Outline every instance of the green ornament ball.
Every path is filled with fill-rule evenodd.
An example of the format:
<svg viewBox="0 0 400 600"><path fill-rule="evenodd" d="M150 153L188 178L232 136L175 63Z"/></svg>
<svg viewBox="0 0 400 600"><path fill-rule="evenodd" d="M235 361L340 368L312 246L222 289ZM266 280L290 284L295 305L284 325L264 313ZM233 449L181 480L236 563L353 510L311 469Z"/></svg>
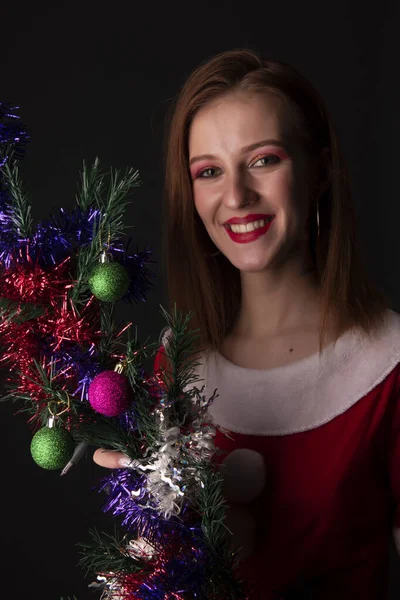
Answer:
<svg viewBox="0 0 400 600"><path fill-rule="evenodd" d="M129 286L130 280L128 273L125 268L119 262L107 262L103 263L99 263L93 270L89 279L89 286L93 295L100 300L106 302L114 302L120 299L127 291Z"/></svg>
<svg viewBox="0 0 400 600"><path fill-rule="evenodd" d="M44 427L36 432L31 442L30 450L33 460L41 467L45 469L52 470L63 468L72 456L75 448L75 443L73 437L67 430L57 427Z"/></svg>

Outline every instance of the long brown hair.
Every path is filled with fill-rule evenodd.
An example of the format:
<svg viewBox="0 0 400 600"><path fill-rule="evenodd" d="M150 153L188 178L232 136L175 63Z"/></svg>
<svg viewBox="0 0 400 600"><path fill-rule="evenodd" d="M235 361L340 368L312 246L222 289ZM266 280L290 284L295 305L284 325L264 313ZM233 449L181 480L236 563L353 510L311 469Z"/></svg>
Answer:
<svg viewBox="0 0 400 600"><path fill-rule="evenodd" d="M195 208L188 162L188 136L191 123L198 110L216 98L230 91L237 90L273 94L283 101L286 118L290 118L291 129L309 157L322 156L323 150L327 148L330 163L326 163L326 174L329 169L329 184L318 200L319 210L319 233L317 237L315 220L310 223L310 248L315 260L322 302L323 316L320 333L320 349L321 353L328 322L335 322L336 339L351 326L358 326L368 334L382 321L388 302L384 294L369 281L357 246L355 218L348 173L333 124L323 100L311 84L291 66L280 61L261 58L251 50L236 50L219 54L195 70L185 83L174 104L167 131L164 221L164 251L170 310L174 305L185 313L195 311L189 327L200 329L199 345L204 350L219 349L232 327L241 304L240 273L223 254L216 254L217 248L211 240Z"/></svg>

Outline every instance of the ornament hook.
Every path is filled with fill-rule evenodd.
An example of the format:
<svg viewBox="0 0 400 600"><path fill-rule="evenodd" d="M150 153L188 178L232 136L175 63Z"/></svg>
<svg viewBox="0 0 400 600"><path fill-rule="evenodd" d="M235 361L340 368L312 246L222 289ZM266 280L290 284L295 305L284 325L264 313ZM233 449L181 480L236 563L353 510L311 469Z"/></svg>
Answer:
<svg viewBox="0 0 400 600"><path fill-rule="evenodd" d="M70 410L70 399L69 395L66 391L67 401L66 403L65 400L51 401L48 405L48 409L51 415L51 417L49 420L49 424L51 420L52 424L48 426L52 427L54 424L55 419L60 416L66 412ZM57 413L54 413L51 408L51 402L54 402L59 405L60 404L67 404L66 408Z"/></svg>

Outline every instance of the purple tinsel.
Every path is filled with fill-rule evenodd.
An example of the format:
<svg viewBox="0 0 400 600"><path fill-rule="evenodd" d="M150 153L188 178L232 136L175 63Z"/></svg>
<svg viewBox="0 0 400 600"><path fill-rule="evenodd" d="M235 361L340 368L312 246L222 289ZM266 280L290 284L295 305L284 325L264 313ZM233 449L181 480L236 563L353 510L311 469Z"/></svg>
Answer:
<svg viewBox="0 0 400 600"><path fill-rule="evenodd" d="M212 567L212 557L205 541L204 534L201 527L201 518L198 514L194 523L188 517L188 506L184 505L180 515L169 519L164 519L154 509L145 506L151 504L151 497L146 488L146 475L137 473L130 469L120 469L114 471L102 481L102 485L99 491L106 491L108 498L103 510L112 512L114 516L123 516L122 523L134 538L143 538L156 548L163 549L163 539L179 539L180 552L169 558L162 569L158 570L147 577L145 582L135 591L135 597L144 600L163 600L170 592L181 593L189 591L195 599L201 596L207 570ZM131 492L139 492L137 496Z"/></svg>
<svg viewBox="0 0 400 600"><path fill-rule="evenodd" d="M94 223L103 217L97 207L83 211L79 206L71 211L61 208L55 209L49 219L44 220L37 225L29 241L31 259L43 267L60 264L64 259L74 254L74 251L92 242ZM0 101L0 260L7 269L18 255L19 248L26 246L27 240L20 238L15 230L15 226L11 217L13 211L1 175L1 169L11 152L14 160L22 158L24 149L29 137L20 122L16 112L19 108ZM126 294L122 300L129 302L146 302L146 296L152 285L151 279L156 275L145 266L151 262L152 252L148 247L143 251L131 252L130 247L132 239L128 239L127 243L118 242L110 246L109 253L126 268L130 277L130 284ZM18 260L26 260L25 253Z"/></svg>
<svg viewBox="0 0 400 600"><path fill-rule="evenodd" d="M63 208L56 209L48 220L44 220L37 225L30 241L30 258L35 262L44 267L60 264L65 258L72 255L76 249L91 243L93 235L93 222L101 217L99 210L91 208L87 211L83 211L78 207L71 211L67 211ZM128 239L125 243L119 242L111 245L109 251L112 256L126 268L130 278L130 285L122 300L129 303L136 302L145 302L147 294L152 285L151 279L155 277L154 273L148 269L146 265L152 263L152 252L149 247L142 251L131 252L130 247L132 240ZM18 248L26 246L26 240L17 237L10 215L12 208L7 205L5 193L0 193L0 260L8 268L18 254ZM24 260L25 254L21 254L20 260Z"/></svg>
<svg viewBox="0 0 400 600"><path fill-rule="evenodd" d="M153 264L156 262L151 260L152 254L151 248L147 247L142 252L137 249L134 253L129 249L133 239L129 238L124 246L120 244L111 245L111 252L116 260L122 264L126 269L130 278L130 283L127 292L121 300L129 303L136 302L146 302L146 295L151 288L152 284L151 279L155 277L154 273L144 266L147 264Z"/></svg>
<svg viewBox="0 0 400 600"><path fill-rule="evenodd" d="M48 344L42 348L43 354L52 360L57 372L61 372L72 373L77 381L77 387L73 392L73 396L82 401L87 402L87 392L89 384L100 370L100 363L98 355L94 346L87 349L83 349L75 345L63 346L58 350L53 350Z"/></svg>
<svg viewBox="0 0 400 600"><path fill-rule="evenodd" d="M137 415L136 417L134 406L123 413L117 417L119 423L124 429L128 433L132 434L138 432L137 419Z"/></svg>
<svg viewBox="0 0 400 600"><path fill-rule="evenodd" d="M187 499L182 505L180 514L167 519L159 514L157 502L147 489L147 475L138 473L133 469L118 469L113 471L101 482L99 490L107 492L107 498L102 510L111 512L114 517L121 517L122 524L133 537L142 537L157 548L169 536L180 541L181 550L168 559L163 569L158 570L141 585L135 597L144 600L161 600L172 591L179 592L189 591L194 598L198 598L206 575L213 560L204 538L200 515L192 516ZM56 208L48 218L38 223L27 241L19 236L12 218L13 209L1 171L7 160L21 160L29 137L19 121L16 107L0 102L0 260L6 269L15 261L22 262L28 259L44 268L51 269L70 257L75 258L79 250L92 243L94 231L98 231L98 226L103 217L98 208L83 209L78 206L70 211L63 208ZM76 345L64 343L56 350L50 346L52 340L46 340L41 350L45 359L51 359L57 372L71 373L76 384L73 396L86 403L89 384L103 367L96 347L80 348ZM132 251L132 238L125 242L119 241L111 244L108 251L115 260L125 267L130 278L130 285L122 300L126 302L145 302L155 274L146 267L153 262L151 249ZM138 431L134 405L118 417L119 424L129 435ZM29 240L29 253L19 252L19 248L25 248Z"/></svg>
<svg viewBox="0 0 400 600"><path fill-rule="evenodd" d="M24 154L26 144L29 140L29 137L24 127L20 122L20 118L16 112L19 108L18 106L14 106L0 101L0 144L4 149L8 153L12 152L15 159L20 160ZM0 168L4 165L8 157L9 156L0 154Z"/></svg>
<svg viewBox="0 0 400 600"><path fill-rule="evenodd" d="M188 592L194 598L204 598L204 588L206 573L204 568L209 560L207 549L204 544L196 548L188 548L187 554L181 553L165 563L164 568L149 578L135 590L135 598L142 600L163 600L172 593L181 594Z"/></svg>
<svg viewBox="0 0 400 600"><path fill-rule="evenodd" d="M106 491L108 497L106 502L103 507L104 512L111 511L114 516L123 516L122 523L131 534L146 537L152 544L161 540L163 534L171 529L171 522L160 518L157 512L153 508L145 506L153 504L151 496L145 487L146 475L138 474L132 469L119 469L110 473L102 482L99 491ZM133 497L131 491L137 491L140 490L140 495Z"/></svg>
<svg viewBox="0 0 400 600"><path fill-rule="evenodd" d="M53 266L60 263L71 254L76 247L84 245L90 242L92 238L93 221L100 218L100 213L98 209L83 211L78 207L71 211L67 211L63 208L56 209L48 220L44 220L37 225L30 241L30 257L34 262L38 261L41 266ZM10 216L12 208L6 204L0 205L0 258L7 268L18 254L18 247L26 245L26 240L17 237Z"/></svg>

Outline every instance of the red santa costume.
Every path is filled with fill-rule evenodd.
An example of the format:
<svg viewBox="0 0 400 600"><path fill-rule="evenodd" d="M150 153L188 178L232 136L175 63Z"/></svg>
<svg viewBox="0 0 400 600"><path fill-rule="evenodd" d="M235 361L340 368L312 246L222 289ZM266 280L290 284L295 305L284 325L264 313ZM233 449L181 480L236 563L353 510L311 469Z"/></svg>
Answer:
<svg viewBox="0 0 400 600"><path fill-rule="evenodd" d="M384 324L371 338L356 329L348 330L336 343L327 347L320 358L318 353L290 364L266 370L241 368L214 351L197 369L206 386L209 397L217 387L218 395L210 409L217 431L215 445L227 451L226 457L220 457L226 497L231 507L229 527L244 547L241 564L242 575L255 586L254 600L267 600L279 598L275 591L287 591L302 581L312 588L312 600L385 600L387 592L390 537L400 531L400 469L400 315L388 309ZM155 360L155 370L163 364L162 346ZM162 338L165 345L169 332Z"/></svg>

